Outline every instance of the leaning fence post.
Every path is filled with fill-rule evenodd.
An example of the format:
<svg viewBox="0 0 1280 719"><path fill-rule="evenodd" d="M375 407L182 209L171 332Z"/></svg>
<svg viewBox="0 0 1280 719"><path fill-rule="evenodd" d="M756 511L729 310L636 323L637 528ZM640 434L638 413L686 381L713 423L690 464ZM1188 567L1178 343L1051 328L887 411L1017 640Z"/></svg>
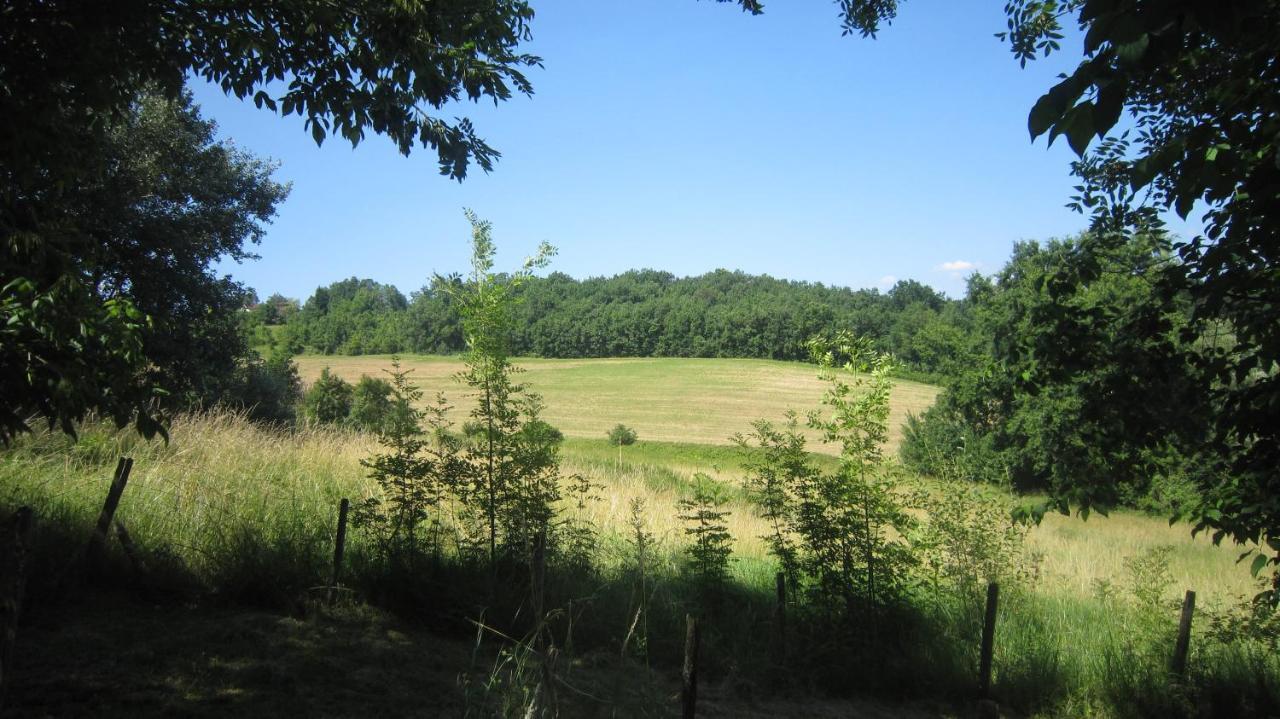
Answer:
<svg viewBox="0 0 1280 719"><path fill-rule="evenodd" d="M133 463L133 459L126 457L120 457L105 501L98 518L94 532L90 539L86 552L89 569L93 571L100 568L106 541L115 513L129 477Z"/></svg>
<svg viewBox="0 0 1280 719"><path fill-rule="evenodd" d="M998 603L998 584L992 581L988 586L981 647L979 674L979 694L981 699L989 698L991 683L991 677L994 641L994 635Z"/></svg>
<svg viewBox="0 0 1280 719"><path fill-rule="evenodd" d="M686 637L683 669L682 674L683 684L681 693L682 711L682 719L694 719L696 707L697 681L697 663L699 648L699 629L697 619L692 615L686 615Z"/></svg>
<svg viewBox="0 0 1280 719"><path fill-rule="evenodd" d="M6 544L0 567L0 712L3 712L3 699L8 677L12 669L17 626L25 587L26 546L32 523L32 510L25 506L18 509L7 528Z"/></svg>
<svg viewBox="0 0 1280 719"><path fill-rule="evenodd" d="M119 542L134 570L135 574L140 576L146 574L146 566L137 547L125 526L121 521L116 520L114 524Z"/></svg>
<svg viewBox="0 0 1280 719"><path fill-rule="evenodd" d="M1195 601L1195 591L1187 590L1184 598L1176 642L1171 664L1171 668L1174 674L1180 677L1185 673Z"/></svg>
<svg viewBox="0 0 1280 719"><path fill-rule="evenodd" d="M345 543L347 522L350 505L349 499L344 497L340 502L339 515L337 527L329 596L330 604L336 599L338 587L341 575L341 570L345 549Z"/></svg>

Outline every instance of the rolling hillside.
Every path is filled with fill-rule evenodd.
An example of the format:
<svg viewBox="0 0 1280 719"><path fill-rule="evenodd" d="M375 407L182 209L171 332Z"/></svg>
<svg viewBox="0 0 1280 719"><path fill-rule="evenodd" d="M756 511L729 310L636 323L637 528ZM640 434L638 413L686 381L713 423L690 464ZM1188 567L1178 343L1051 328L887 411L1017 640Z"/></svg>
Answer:
<svg viewBox="0 0 1280 719"><path fill-rule="evenodd" d="M782 419L790 408L802 415L817 406L824 388L813 365L792 362L740 359L641 358L555 360L520 359L516 363L528 371L519 378L544 397L546 419L570 437L601 438L610 427L620 422L636 429L641 439L727 445L732 434L748 431L754 418ZM403 366L414 369L413 380L430 395L443 390L455 406L469 406L466 389L452 378L463 367L458 357L412 356L401 358ZM379 376L391 363L390 356L328 356L306 355L296 358L304 382L313 382L325 366L350 383L362 375ZM939 390L935 386L898 380L892 395L889 450L895 450L901 437L901 427L908 413L919 413L931 406ZM834 453L836 448L813 444L813 450Z"/></svg>

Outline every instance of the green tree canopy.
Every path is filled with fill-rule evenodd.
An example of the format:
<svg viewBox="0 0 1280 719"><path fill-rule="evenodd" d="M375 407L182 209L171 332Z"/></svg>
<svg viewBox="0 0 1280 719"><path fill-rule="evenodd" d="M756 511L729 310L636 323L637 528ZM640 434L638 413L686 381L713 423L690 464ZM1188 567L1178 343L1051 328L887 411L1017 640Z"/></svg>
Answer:
<svg viewBox="0 0 1280 719"><path fill-rule="evenodd" d="M1223 3L1075 0L1060 7L1075 14L1085 35L1084 58L1079 67L1038 101L1028 118L1031 135L1064 136L1081 157L1072 170L1082 181L1073 206L1091 214L1095 240L1072 269L1086 283L1099 274L1099 257L1119 246L1129 234L1160 226L1159 212L1172 210L1185 219L1201 206L1205 231L1176 245L1179 262L1167 264L1159 281L1168 301L1184 292L1192 300L1193 333L1230 331L1235 343L1205 343L1197 361L1213 381L1217 404L1213 450L1220 464L1199 513L1200 525L1243 541L1280 537L1280 327L1280 276L1275 269L1280 256L1280 120L1280 2L1260 0ZM1056 32L1052 3L1017 2L1011 5L1015 27L1009 38L1024 60ZM1109 137L1125 108L1131 113L1132 130ZM1095 137L1103 139L1092 152L1087 149Z"/></svg>
<svg viewBox="0 0 1280 719"><path fill-rule="evenodd" d="M1197 347L1183 336L1190 314L1185 300L1170 307L1151 279L1151 269L1170 261L1167 241L1159 233L1136 237L1105 257L1100 276L1085 285L1070 278L1070 268L1088 239L1019 243L1007 265L987 281L970 283L976 334L985 339L985 347L948 383L946 391L921 423L912 424L903 447L904 460L916 468L935 473L1013 485L1027 491L1050 491L1058 508L1097 506L1103 509L1140 500L1163 474L1189 472L1203 451L1214 410L1206 383L1193 362Z"/></svg>
<svg viewBox="0 0 1280 719"><path fill-rule="evenodd" d="M0 266L0 313L4 340L0 347L0 384L4 401L0 419L0 440L24 428L28 413L39 413L68 429L92 407L126 423L139 408L139 428L148 434L159 429L149 412L156 404L217 402L237 381L234 370L249 353L237 318L247 298L243 286L213 272L210 266L221 257L240 260L252 257L246 246L257 242L289 189L271 180L272 165L215 140L213 123L201 118L185 92L173 100L144 94L105 129L85 160L101 171L78 179L62 200L31 199L30 211L49 210L33 230L19 230L6 222Z"/></svg>
<svg viewBox="0 0 1280 719"><path fill-rule="evenodd" d="M163 430L150 409L152 400L167 390L181 396L206 394L202 375L165 370L170 360L191 364L173 350L186 339L202 364L227 336L221 332L167 342L163 329L207 331L211 323L185 324L186 318L222 315L234 285L209 275L207 267L221 255L240 259L284 192L267 184L259 170L222 148L223 162L249 174L216 176L214 153L165 156L178 146L157 148L161 158L212 182L204 186L174 179L150 155L118 152L154 138L144 111L150 103L186 103L181 91L187 76L197 76L217 84L228 93L284 115L299 114L317 143L334 134L356 144L370 131L387 136L406 155L416 145L436 151L442 173L461 180L472 162L489 171L498 154L476 134L469 120L446 121L435 112L452 100L506 99L532 90L522 71L539 59L516 51L534 13L524 0L464 0L446 3L317 2L304 0L231 4L145 1L122 5L73 1L35 2L5 2L0 23L0 326L4 326L0 365L4 378L0 441L26 428L27 414L38 413L69 431L87 412L97 410L123 423L135 418L144 435ZM195 225L167 227L161 220L142 230L127 223L133 217L180 208L183 191L188 201L210 211L218 206L204 201L239 194L222 217L206 217L228 229L216 241L187 244L182 234ZM190 279L193 266L206 276L195 283L139 288L116 284L113 261L131 256L147 268L173 263ZM191 121L186 128L170 127L180 141L212 136Z"/></svg>

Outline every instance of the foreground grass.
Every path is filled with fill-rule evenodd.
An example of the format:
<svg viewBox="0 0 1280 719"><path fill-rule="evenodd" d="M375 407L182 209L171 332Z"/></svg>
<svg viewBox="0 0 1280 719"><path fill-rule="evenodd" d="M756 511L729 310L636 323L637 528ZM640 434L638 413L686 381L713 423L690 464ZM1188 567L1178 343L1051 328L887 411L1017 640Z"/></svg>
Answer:
<svg viewBox="0 0 1280 719"><path fill-rule="evenodd" d="M70 545L46 532L44 562L59 565L58 553L80 546L100 506L117 456L132 455L136 465L118 515L143 549L153 572L228 601L296 610L325 579L338 501L343 496L358 501L376 490L358 462L376 450L372 438L359 433L311 428L294 433L260 428L226 412L179 417L172 427L172 443L143 442L130 433L91 427L77 443L56 434L26 438L0 457L0 506L37 506L42 527L60 529L72 537ZM997 689L1012 706L1064 716L1185 713L1187 697L1166 692L1163 670L1177 613L1174 603L1184 587L1197 590L1201 607L1215 611L1254 589L1246 570L1235 562L1236 550L1189 537L1188 529L1139 515L1123 513L1087 521L1053 516L1029 534L1028 549L1039 554L1040 577L1008 592L1001 611L997 649ZM630 595L625 536L631 498L645 501L644 528L658 540L657 577L668 583L655 597L653 656L670 667L679 653L679 619L698 602L679 584L679 554L685 538L674 508L695 470L712 473L731 487L729 528L736 540L737 609L712 626L710 642L720 676L769 677L761 626L768 626L773 568L758 537L766 532L739 489L744 454L735 447L643 441L618 453L602 439L570 439L564 444L564 472L582 474L605 486L601 499L585 512L603 530L596 560L606 573L589 592L592 617L581 617L580 642L617 649L628 629ZM874 687L897 681L890 693L962 696L971 686L981 599L920 594L927 626L909 630L920 638L893 657L880 656L862 679ZM1240 681L1274 697L1275 661L1250 650L1233 654L1205 639L1203 614L1196 627L1192 665L1202 686L1222 685L1230 695ZM1162 545L1173 545L1168 568L1175 582L1158 604L1141 605L1132 601L1125 561ZM437 607L428 601L466 578L442 577L411 602L420 611L460 612L459 625L483 608ZM353 580L373 597L385 591L386 580L362 572L362 536L352 534ZM36 576L32 592L48 596L65 577ZM849 686L847 677L817 678L822 685ZM1116 589L1103 600L1095 596L1101 581ZM570 599L589 590L564 585Z"/></svg>
<svg viewBox="0 0 1280 719"><path fill-rule="evenodd" d="M518 377L546 399L545 418L571 438L602 438L614 424L623 423L638 431L641 440L728 445L732 435L749 430L749 422L760 417L780 422L788 410L803 412L816 406L824 388L812 365L782 361L738 359L644 358L559 360L523 358L516 363L527 371ZM463 367L458 357L402 356L401 364L414 370L413 381L431 396L442 390L456 407L470 407L470 398L452 377ZM362 375L379 376L391 363L390 356L303 356L295 358L304 382L314 381L325 366L350 383ZM922 383L899 381L891 394L889 450L895 450L901 439L900 429L909 413L919 413L933 404L939 388ZM815 450L834 454L837 450L814 442ZM463 411L454 416L463 420Z"/></svg>

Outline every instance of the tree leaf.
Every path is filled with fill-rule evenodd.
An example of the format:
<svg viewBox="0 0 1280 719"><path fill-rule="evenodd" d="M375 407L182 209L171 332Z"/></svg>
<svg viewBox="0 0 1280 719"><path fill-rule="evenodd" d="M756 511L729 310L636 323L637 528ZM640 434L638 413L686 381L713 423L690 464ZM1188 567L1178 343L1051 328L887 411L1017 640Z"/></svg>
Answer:
<svg viewBox="0 0 1280 719"><path fill-rule="evenodd" d="M1260 553L1252 562L1250 570L1252 576L1256 578L1261 570L1265 567L1269 560L1267 556Z"/></svg>
<svg viewBox="0 0 1280 719"><path fill-rule="evenodd" d="M1094 129L1099 138L1103 137L1118 121L1123 109L1128 87L1127 79L1119 78L1105 84L1099 90L1093 115Z"/></svg>
<svg viewBox="0 0 1280 719"><path fill-rule="evenodd" d="M1133 41L1117 45L1115 51L1117 59L1121 67L1133 67L1139 64L1146 53L1150 42L1150 36L1146 33L1142 33Z"/></svg>
<svg viewBox="0 0 1280 719"><path fill-rule="evenodd" d="M1070 110L1059 125L1066 136L1070 146L1077 155L1083 156L1094 134L1094 126L1093 115L1094 105L1092 101L1087 101L1079 104Z"/></svg>
<svg viewBox="0 0 1280 719"><path fill-rule="evenodd" d="M1033 140L1061 121L1068 110L1084 91L1085 83L1080 77L1085 68L1081 67L1075 74L1059 83L1052 88L1036 102L1028 116L1028 129Z"/></svg>

